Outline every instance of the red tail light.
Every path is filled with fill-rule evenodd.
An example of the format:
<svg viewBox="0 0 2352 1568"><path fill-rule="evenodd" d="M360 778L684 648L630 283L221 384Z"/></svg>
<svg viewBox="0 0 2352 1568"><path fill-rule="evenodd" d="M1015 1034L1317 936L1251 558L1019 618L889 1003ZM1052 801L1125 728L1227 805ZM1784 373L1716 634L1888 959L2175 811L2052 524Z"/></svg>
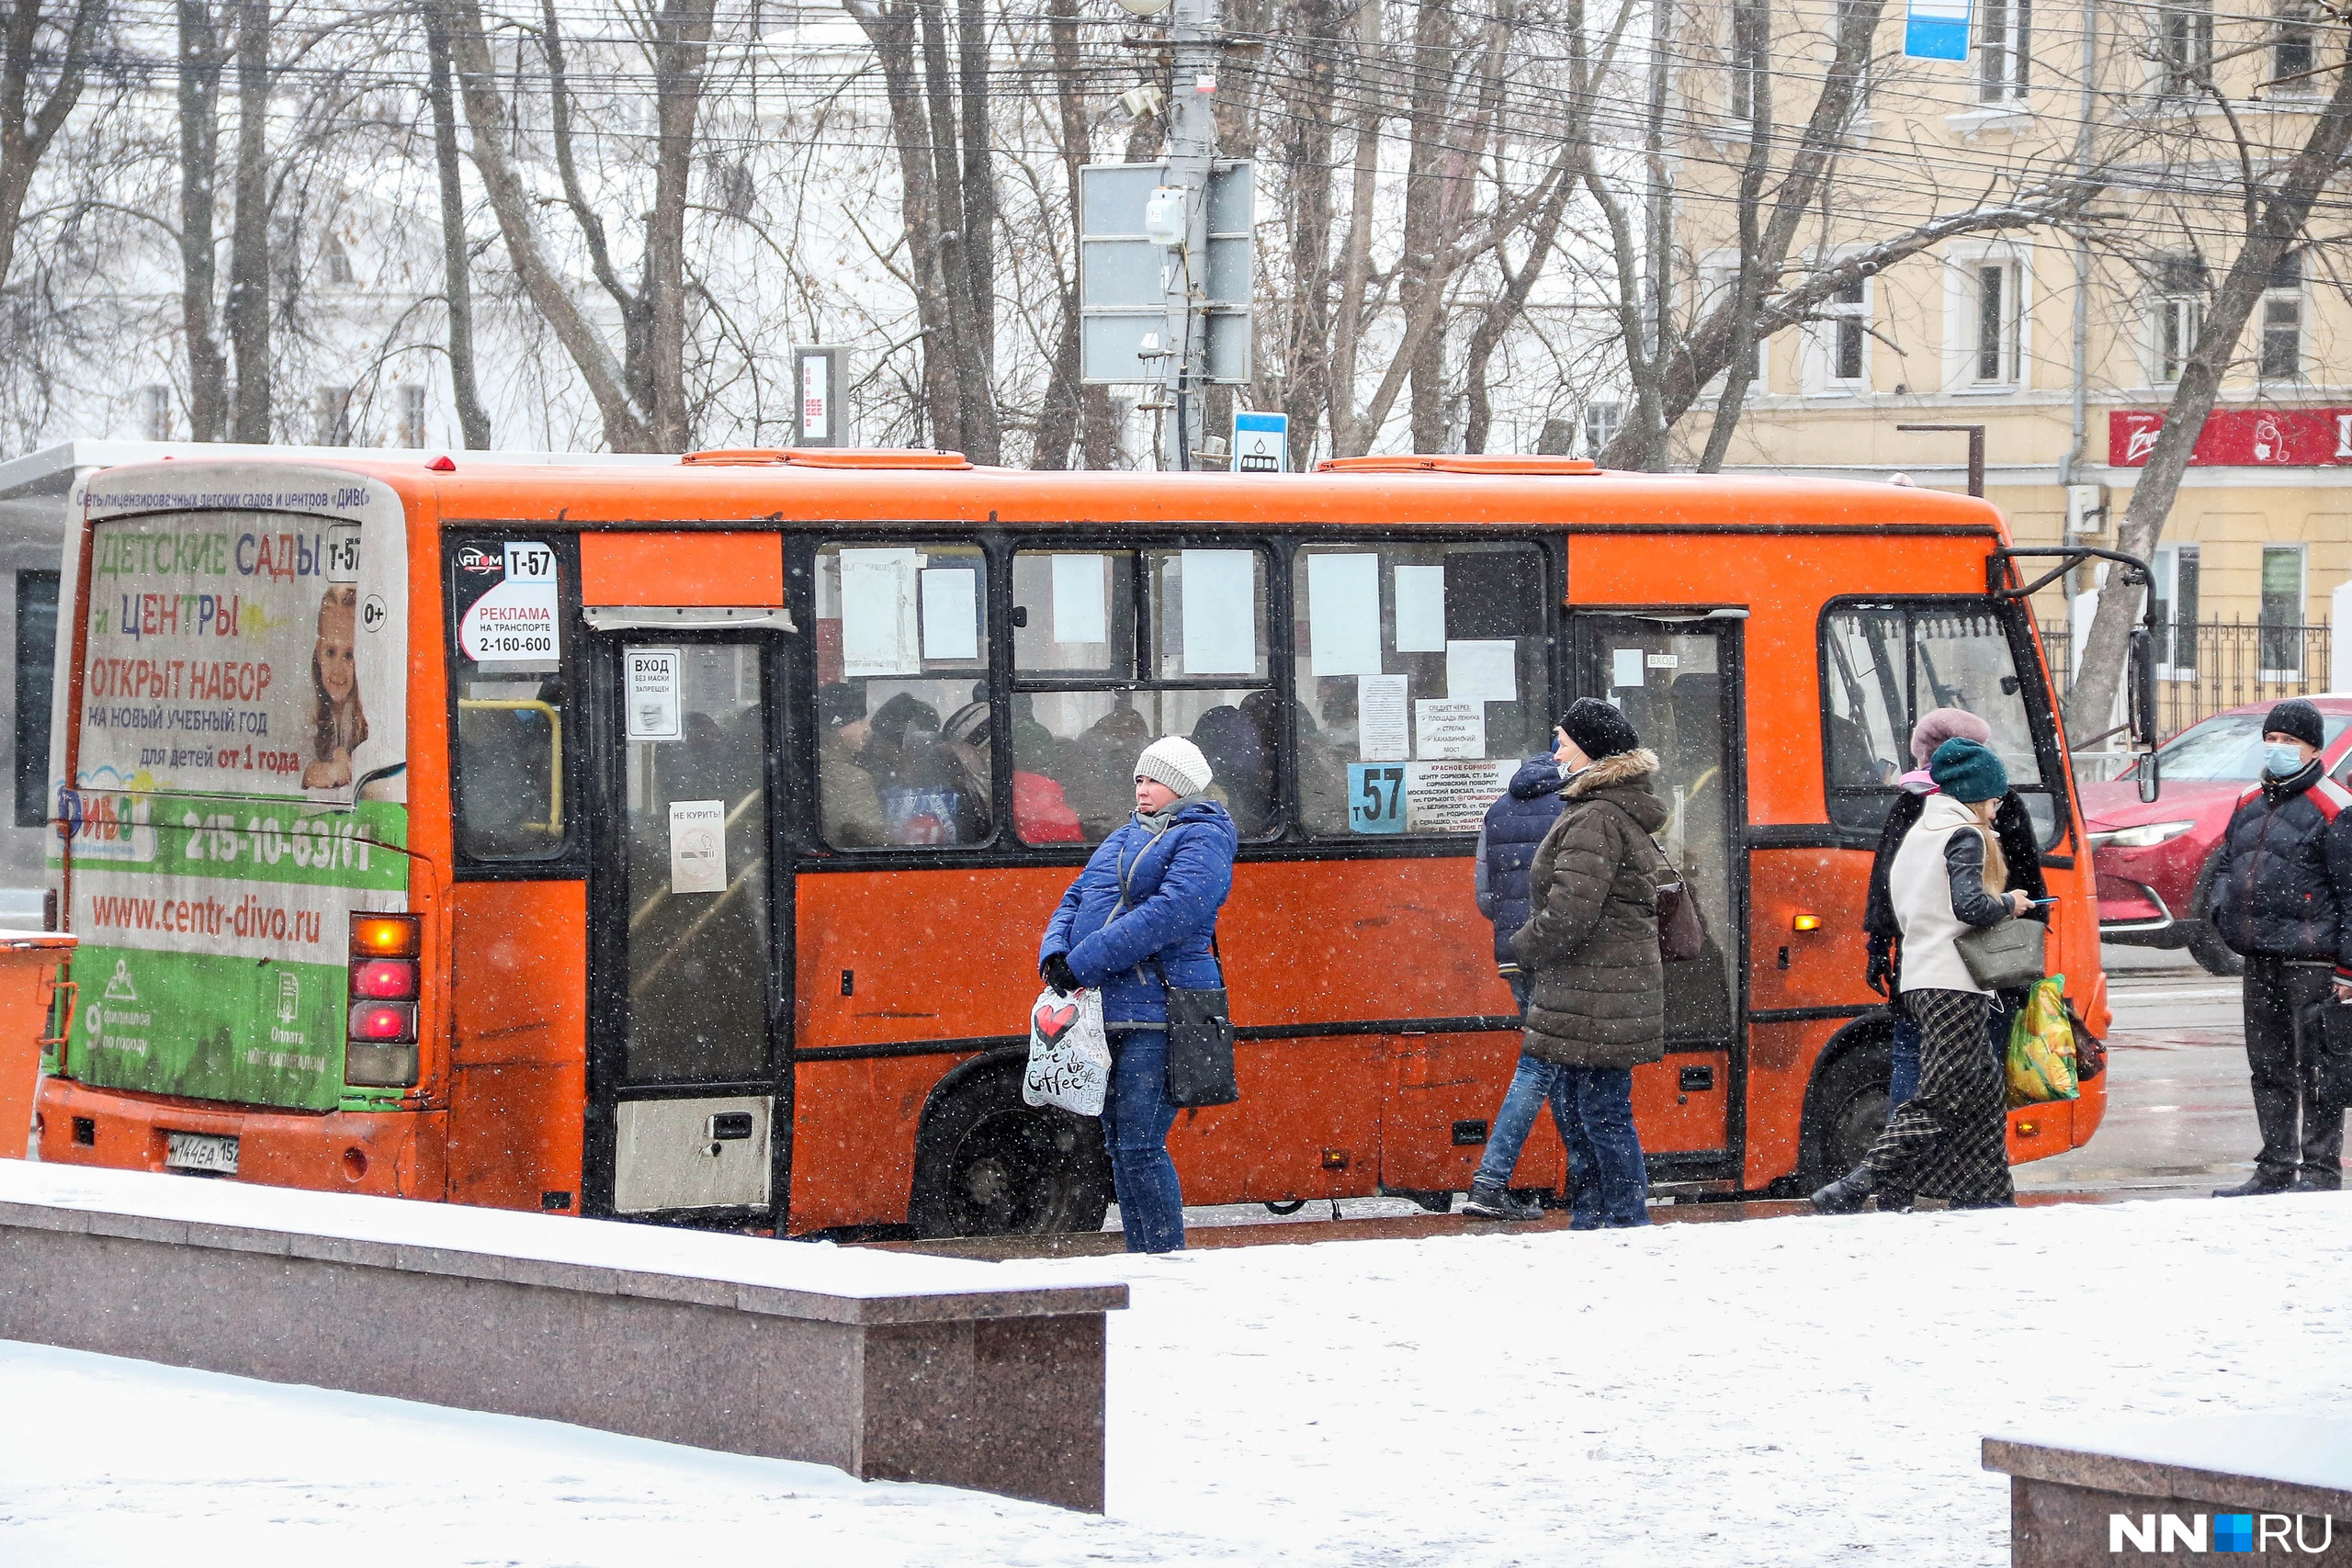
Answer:
<svg viewBox="0 0 2352 1568"><path fill-rule="evenodd" d="M349 1031L351 1041L372 1043L413 1043L417 1038L417 1010L413 1004L362 1001L354 1004L351 1010Z"/></svg>
<svg viewBox="0 0 2352 1568"><path fill-rule="evenodd" d="M415 963L398 960L369 960L355 963L351 968L350 993L354 1000L413 1001L418 994L418 972Z"/></svg>

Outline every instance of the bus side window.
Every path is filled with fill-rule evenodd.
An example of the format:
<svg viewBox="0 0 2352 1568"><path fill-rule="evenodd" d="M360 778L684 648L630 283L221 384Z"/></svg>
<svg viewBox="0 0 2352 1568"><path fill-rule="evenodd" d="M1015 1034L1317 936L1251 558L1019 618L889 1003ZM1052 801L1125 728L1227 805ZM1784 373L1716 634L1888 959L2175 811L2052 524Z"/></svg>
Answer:
<svg viewBox="0 0 2352 1568"><path fill-rule="evenodd" d="M565 797L564 756L571 713L570 668L579 650L564 648L563 610L574 591L569 558L548 542L502 537L450 540L447 558L456 750L455 833L459 854L473 863L525 863L561 858L572 841L570 809ZM503 608L501 617L469 616L468 613L488 601ZM520 632L490 630L492 626L527 628Z"/></svg>
<svg viewBox="0 0 2352 1568"><path fill-rule="evenodd" d="M1244 840L1279 833L1283 819L1275 790L1281 714L1271 685L1266 556L1255 547L1146 549L1023 549L1013 557L1015 681L1012 729L1016 835L1025 843L1097 842L1133 814L1135 762L1144 748L1163 736L1187 737L1200 748L1214 775L1207 794L1226 807Z"/></svg>
<svg viewBox="0 0 2352 1568"><path fill-rule="evenodd" d="M823 545L816 558L820 831L834 850L978 845L993 838L990 778L993 730L989 705L987 566L977 545Z"/></svg>
<svg viewBox="0 0 2352 1568"><path fill-rule="evenodd" d="M1516 543L1364 543L1306 545L1293 563L1300 804L1307 832L1317 837L1478 831L1486 807L1502 792L1523 758L1551 750L1551 674L1545 628L1544 558L1536 546Z"/></svg>

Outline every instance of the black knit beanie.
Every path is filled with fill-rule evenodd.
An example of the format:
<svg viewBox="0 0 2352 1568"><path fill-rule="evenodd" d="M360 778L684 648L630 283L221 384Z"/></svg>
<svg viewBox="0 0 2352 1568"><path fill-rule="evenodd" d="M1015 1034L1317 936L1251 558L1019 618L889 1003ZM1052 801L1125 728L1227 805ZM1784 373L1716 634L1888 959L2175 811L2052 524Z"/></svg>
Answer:
<svg viewBox="0 0 2352 1568"><path fill-rule="evenodd" d="M2273 706L2265 721L2264 733L2277 732L2285 733L2319 750L2325 748L2325 732L2322 716L2312 703L2299 698L2283 701Z"/></svg>
<svg viewBox="0 0 2352 1568"><path fill-rule="evenodd" d="M1586 755L1595 761L1634 750L1640 746L1639 737L1621 710L1614 704L1586 696L1576 701L1559 721L1559 727Z"/></svg>

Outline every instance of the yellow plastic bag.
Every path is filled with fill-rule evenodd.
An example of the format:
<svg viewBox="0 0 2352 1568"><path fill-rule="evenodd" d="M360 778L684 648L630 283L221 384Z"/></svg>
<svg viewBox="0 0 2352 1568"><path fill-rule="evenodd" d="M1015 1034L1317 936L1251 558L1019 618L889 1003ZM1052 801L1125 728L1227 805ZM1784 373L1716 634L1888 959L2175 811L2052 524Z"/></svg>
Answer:
<svg viewBox="0 0 2352 1568"><path fill-rule="evenodd" d="M2077 1099L2079 1094L2075 1041L2063 994L2064 976L2048 976L2034 986L2026 1005L2013 1021L2007 1052L2007 1102L2010 1107Z"/></svg>

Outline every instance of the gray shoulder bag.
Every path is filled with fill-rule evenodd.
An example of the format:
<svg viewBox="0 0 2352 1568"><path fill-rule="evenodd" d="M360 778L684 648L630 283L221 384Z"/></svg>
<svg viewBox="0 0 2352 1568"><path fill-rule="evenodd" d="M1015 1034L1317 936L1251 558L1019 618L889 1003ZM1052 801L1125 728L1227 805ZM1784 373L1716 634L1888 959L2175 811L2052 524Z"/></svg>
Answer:
<svg viewBox="0 0 2352 1568"><path fill-rule="evenodd" d="M2041 921L2014 915L1991 927L1973 928L1955 939L1956 947L1972 978L1981 987L1995 992L2028 988L2044 978L2046 927Z"/></svg>
<svg viewBox="0 0 2352 1568"><path fill-rule="evenodd" d="M1178 1107L1205 1107L1235 1103L1239 1098L1234 1058L1235 1034L1226 989L1178 987L1169 982L1156 954L1147 959L1163 991L1167 1011L1165 1087L1170 1103ZM1119 867L1121 896L1114 915L1128 910L1129 863ZM1217 951L1214 928L1210 938L1213 955Z"/></svg>

